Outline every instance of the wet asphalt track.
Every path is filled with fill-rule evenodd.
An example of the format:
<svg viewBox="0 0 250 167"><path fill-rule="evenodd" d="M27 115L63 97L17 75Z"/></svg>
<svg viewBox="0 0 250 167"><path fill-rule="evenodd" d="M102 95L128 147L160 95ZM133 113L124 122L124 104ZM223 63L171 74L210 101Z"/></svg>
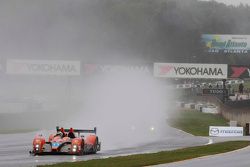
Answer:
<svg viewBox="0 0 250 167"><path fill-rule="evenodd" d="M189 160L172 163L159 165L153 166L156 167L202 167L200 166L205 167L249 167L250 165L250 147L247 147L242 149L227 153L209 156L197 158Z"/></svg>
<svg viewBox="0 0 250 167"><path fill-rule="evenodd" d="M94 155L75 156L65 155L60 155L32 156L28 153L31 148L32 140L37 132L28 133L12 134L5 134L0 135L0 167L33 167L38 165L47 164L51 164L59 162L70 162L86 160L95 159L105 158L113 156L118 156L132 154L143 153L156 152L166 150L171 150L186 147L202 145L206 144L212 141L215 142L219 142L233 140L249 140L250 142L250 137L220 138L216 138L196 137L176 129L172 128L168 128L168 134L160 140L132 146L128 147L112 148L108 146L104 147L102 151ZM243 167L246 163L250 165L250 147L242 151L236 152L215 156L187 161L165 165L159 166L160 167L170 166L173 167L192 167L204 166L237 167Z"/></svg>
<svg viewBox="0 0 250 167"><path fill-rule="evenodd" d="M85 160L100 158L107 158L105 157L124 155L142 153L156 152L164 150L171 150L186 147L192 146L203 145L208 143L208 139L201 137L196 137L173 128L168 128L168 134L160 140L132 146L126 147L107 149L110 147L104 147L105 149L95 155L73 156L66 155L60 156L56 155L44 156L32 156L28 153L31 148L32 139L37 132L28 133L12 134L5 134L0 135L0 167L32 167L37 165L46 164L50 164L60 162L71 162Z"/></svg>

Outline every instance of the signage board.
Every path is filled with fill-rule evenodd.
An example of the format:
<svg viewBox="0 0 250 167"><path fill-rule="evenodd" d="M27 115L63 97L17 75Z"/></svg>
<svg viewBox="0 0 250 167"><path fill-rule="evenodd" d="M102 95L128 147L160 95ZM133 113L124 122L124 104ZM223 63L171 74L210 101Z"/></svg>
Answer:
<svg viewBox="0 0 250 167"><path fill-rule="evenodd" d="M209 126L209 136L224 137L239 136L243 136L243 127L232 127L216 126Z"/></svg>
<svg viewBox="0 0 250 167"><path fill-rule="evenodd" d="M107 74L116 73L127 73L125 72L134 73L139 73L148 74L152 74L152 67L150 67L147 65L110 65L92 64L83 64L83 73L86 74L90 74L103 73Z"/></svg>
<svg viewBox="0 0 250 167"><path fill-rule="evenodd" d="M9 59L8 61L7 59L6 73L9 74L13 74L32 75L54 75L67 76L71 76L80 75L80 61L73 61L53 60L25 60Z"/></svg>
<svg viewBox="0 0 250 167"><path fill-rule="evenodd" d="M242 78L242 79L246 78L250 78L250 66L238 65L228 65L228 78Z"/></svg>
<svg viewBox="0 0 250 167"><path fill-rule="evenodd" d="M180 88L185 89L192 88L194 86L191 84L177 84L176 87L178 90L179 88L182 89Z"/></svg>
<svg viewBox="0 0 250 167"><path fill-rule="evenodd" d="M226 89L203 89L202 91L203 95L224 95L228 93L228 90Z"/></svg>
<svg viewBox="0 0 250 167"><path fill-rule="evenodd" d="M175 78L198 78L217 79L226 79L227 77L227 65L225 64L198 64L178 63L154 63L154 76L156 77Z"/></svg>
<svg viewBox="0 0 250 167"><path fill-rule="evenodd" d="M202 42L203 42L206 48L209 53L221 53L240 54L246 54L250 52L250 35L241 35L223 34L203 34L201 38L202 38Z"/></svg>

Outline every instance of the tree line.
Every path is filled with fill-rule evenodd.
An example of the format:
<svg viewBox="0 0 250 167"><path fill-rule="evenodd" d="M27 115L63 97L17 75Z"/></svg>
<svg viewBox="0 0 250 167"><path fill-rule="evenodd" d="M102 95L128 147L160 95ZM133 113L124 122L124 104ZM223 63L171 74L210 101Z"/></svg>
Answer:
<svg viewBox="0 0 250 167"><path fill-rule="evenodd" d="M213 1L184 0L101 0L101 13L100 17L106 28L107 37L103 45L114 53L123 53L128 58L135 58L140 61L151 62L179 62L202 63L217 63L240 64L246 64L250 59L250 54L210 54L205 51L204 45L201 41L201 34L242 34L246 35L250 34L250 7L246 5L232 6L228 6L224 4Z"/></svg>

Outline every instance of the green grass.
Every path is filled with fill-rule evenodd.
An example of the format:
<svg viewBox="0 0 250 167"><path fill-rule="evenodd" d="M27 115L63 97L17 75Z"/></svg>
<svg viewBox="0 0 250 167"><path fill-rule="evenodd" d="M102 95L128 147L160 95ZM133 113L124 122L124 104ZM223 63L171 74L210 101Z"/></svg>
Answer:
<svg viewBox="0 0 250 167"><path fill-rule="evenodd" d="M42 167L85 167L83 166L90 167L138 167L145 166L154 165L173 162L190 159L198 157L210 155L227 152L242 148L248 146L250 143L249 141L230 141L232 142L227 142L214 144L210 145L194 147L182 149L171 151L166 151L157 153L145 154L133 155L121 157L118 157L103 159L85 161L70 163L63 163L52 165L46 165Z"/></svg>
<svg viewBox="0 0 250 167"><path fill-rule="evenodd" d="M170 120L169 118L170 125L174 127L197 136L208 136L209 130L209 126L228 126L227 120L226 120L220 115L208 114L190 110L181 111L178 115L173 117Z"/></svg>

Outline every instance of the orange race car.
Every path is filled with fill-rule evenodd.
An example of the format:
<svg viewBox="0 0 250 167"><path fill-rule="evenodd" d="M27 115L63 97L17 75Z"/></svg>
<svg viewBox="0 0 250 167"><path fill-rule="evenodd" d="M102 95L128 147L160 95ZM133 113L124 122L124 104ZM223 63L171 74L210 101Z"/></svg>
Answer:
<svg viewBox="0 0 250 167"><path fill-rule="evenodd" d="M64 154L77 155L90 154L94 154L101 149L101 144L99 141L98 136L96 136L96 127L92 130L74 129L73 128L67 129L62 129L64 128L59 129L59 127L56 127L56 132L58 133L52 134L50 135L48 141L44 140L46 138L41 135L36 136L33 140L33 150L29 152L34 155L53 154ZM84 132L88 136L83 136Z"/></svg>

